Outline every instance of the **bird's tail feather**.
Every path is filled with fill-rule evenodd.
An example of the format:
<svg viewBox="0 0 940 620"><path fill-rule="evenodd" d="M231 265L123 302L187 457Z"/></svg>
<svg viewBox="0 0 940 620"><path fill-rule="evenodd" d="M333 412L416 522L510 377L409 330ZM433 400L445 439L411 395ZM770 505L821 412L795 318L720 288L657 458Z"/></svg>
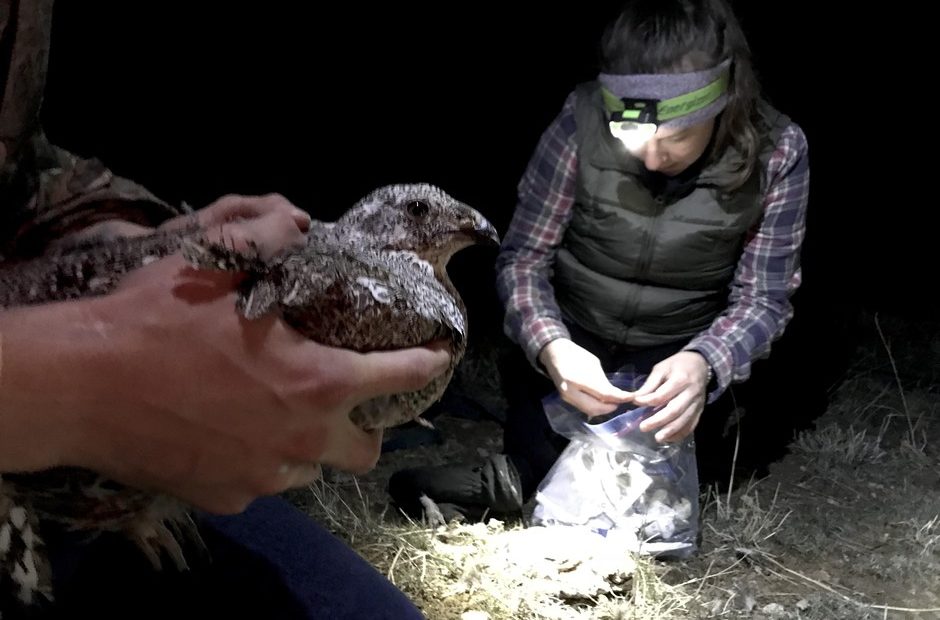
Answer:
<svg viewBox="0 0 940 620"><path fill-rule="evenodd" d="M3 492L3 482L0 478L0 610L9 609L13 607L24 608L52 599L51 569L44 552L44 546L39 536L38 523L35 513L26 506L16 503L11 496Z"/></svg>
<svg viewBox="0 0 940 620"><path fill-rule="evenodd" d="M244 284L242 293L237 301L237 307L247 319L252 320L259 318L268 312L278 304L278 290L274 283L266 278Z"/></svg>
<svg viewBox="0 0 940 620"><path fill-rule="evenodd" d="M168 556L178 572L187 571L191 568L186 555L191 554L202 563L209 562L208 549L200 533L189 508L182 503L167 497L155 502L147 512L139 514L137 518L127 525L125 532L133 543L144 553L155 570L162 570L164 566L164 557Z"/></svg>
<svg viewBox="0 0 940 620"><path fill-rule="evenodd" d="M261 317L278 304L278 291L275 283L278 279L276 272L281 266L275 261L270 264L263 261L256 252L241 252L225 245L196 238L187 238L182 243L182 252L185 259L195 266L204 269L233 271L244 273L248 277L240 283L240 295L236 305L246 318L254 320Z"/></svg>
<svg viewBox="0 0 940 620"><path fill-rule="evenodd" d="M255 246L249 245L249 251L241 251L222 243L214 242L198 236L192 236L183 239L181 243L181 251L184 258L194 266L205 269L241 272L251 275L258 275L265 272L268 268L265 262L261 259Z"/></svg>

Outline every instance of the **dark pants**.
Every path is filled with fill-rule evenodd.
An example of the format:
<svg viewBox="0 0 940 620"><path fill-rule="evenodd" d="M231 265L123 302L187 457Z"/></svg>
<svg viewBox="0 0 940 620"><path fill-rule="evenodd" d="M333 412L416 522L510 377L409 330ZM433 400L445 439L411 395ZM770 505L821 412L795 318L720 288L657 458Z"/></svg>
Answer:
<svg viewBox="0 0 940 620"><path fill-rule="evenodd" d="M761 476L769 462L765 457L780 454L769 448L768 439L760 429L763 425L752 419L747 426L736 427L736 412L744 411L748 402L753 409L765 409L751 414L772 419L787 415L785 411L773 411L769 409L793 401L786 398L790 391L779 391L780 386L766 389L767 377L758 377L759 393L774 394L758 405L754 391L733 386L714 402L706 406L695 432L699 479L703 487L731 479L742 480L755 473ZM549 378L533 369L518 347L513 347L503 361L502 373L508 409L504 435L504 451L519 471L525 499L529 499L569 441L552 430L542 408L541 400L556 389ZM605 371L630 370L637 374L648 374L654 365L680 351L687 341L632 351L599 338L573 325L569 325L573 341L598 356ZM749 428L741 439L735 461L735 446L738 428ZM782 447L791 438L782 431L776 437ZM762 371L761 365L756 365L755 372Z"/></svg>
<svg viewBox="0 0 940 620"><path fill-rule="evenodd" d="M124 541L113 538L102 539L80 553L57 558L56 564L65 569L57 575L58 600L52 618L140 619L175 618L356 619L420 620L424 617L396 587L345 544L281 498L263 498L252 504L244 513L234 516L204 516L200 526L211 555L211 562L197 564L190 572L178 573L172 567L156 574L141 553Z"/></svg>

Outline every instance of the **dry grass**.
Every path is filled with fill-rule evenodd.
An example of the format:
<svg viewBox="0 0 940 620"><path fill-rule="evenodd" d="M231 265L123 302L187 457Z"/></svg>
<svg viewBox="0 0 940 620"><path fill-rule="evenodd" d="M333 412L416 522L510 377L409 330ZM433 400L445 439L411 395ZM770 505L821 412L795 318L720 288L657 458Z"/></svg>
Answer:
<svg viewBox="0 0 940 620"><path fill-rule="evenodd" d="M940 514L931 519L924 525L918 529L914 537L915 541L922 546L921 555L925 555L935 553L940 543L940 528L938 528L938 521L940 521Z"/></svg>
<svg viewBox="0 0 940 620"><path fill-rule="evenodd" d="M767 506L763 508L760 494L755 492L756 483L752 483L742 490L734 494L729 494L723 499L719 497L707 499L703 515L704 526L712 531L717 541L740 554L752 553L763 549L767 541L776 535L784 525L792 510L783 510L778 507L778 496L779 488L775 491Z"/></svg>
<svg viewBox="0 0 940 620"><path fill-rule="evenodd" d="M940 397L931 378L938 369L924 368L925 355L940 355L940 329L918 343L905 339L902 324L872 321L870 347L861 349L856 366L831 394L830 407L815 429L801 433L791 445L791 454L773 466L770 476L732 489L711 489L702 496L700 553L686 562L651 561L617 549L608 541L582 533L551 534L518 521L432 527L408 521L388 507L384 484L390 471L419 462L451 461L499 450L496 424L441 418L439 426L447 439L443 445L384 455L377 472L358 478L334 473L293 498L340 536L414 600L431 620L652 619L748 618L807 620L940 618L940 448ZM494 385L492 369L478 369L488 386ZM474 376L467 366L459 379L466 383Z"/></svg>
<svg viewBox="0 0 940 620"><path fill-rule="evenodd" d="M557 532L542 528L526 528L521 521L508 524L495 520L473 524L452 523L434 528L402 518L374 505L355 477L334 474L332 481L322 480L309 487L308 512L350 541L350 545L408 595L434 620L469 617L521 619L608 618L613 619L672 618L690 597L682 592L683 588L666 584L660 577L662 568L625 550L618 552L599 536L582 532Z"/></svg>
<svg viewBox="0 0 940 620"><path fill-rule="evenodd" d="M849 467L869 463L875 463L883 459L886 453L881 444L889 420L885 420L881 430L874 436L870 435L868 429L855 430L853 426L844 428L834 423L815 431L805 431L799 434L791 448L796 452L814 458L820 468Z"/></svg>

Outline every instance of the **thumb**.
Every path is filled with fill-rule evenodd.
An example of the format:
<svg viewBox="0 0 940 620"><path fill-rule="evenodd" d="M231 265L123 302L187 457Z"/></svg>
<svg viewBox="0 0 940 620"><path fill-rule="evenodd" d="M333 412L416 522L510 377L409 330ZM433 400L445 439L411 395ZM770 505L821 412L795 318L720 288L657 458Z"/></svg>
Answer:
<svg viewBox="0 0 940 620"><path fill-rule="evenodd" d="M666 376L666 372L659 368L654 368L641 387L633 393L634 398L642 398L654 392L665 380Z"/></svg>
<svg viewBox="0 0 940 620"><path fill-rule="evenodd" d="M594 396L599 400L610 403L617 402L625 402L633 400L635 394L624 390L615 386L604 377L604 381L596 386L600 389L595 390Z"/></svg>
<svg viewBox="0 0 940 620"><path fill-rule="evenodd" d="M626 402L632 400L633 394L622 389L612 384L598 363L597 367L585 372L580 375L580 381L576 382L578 390L603 403L617 403Z"/></svg>

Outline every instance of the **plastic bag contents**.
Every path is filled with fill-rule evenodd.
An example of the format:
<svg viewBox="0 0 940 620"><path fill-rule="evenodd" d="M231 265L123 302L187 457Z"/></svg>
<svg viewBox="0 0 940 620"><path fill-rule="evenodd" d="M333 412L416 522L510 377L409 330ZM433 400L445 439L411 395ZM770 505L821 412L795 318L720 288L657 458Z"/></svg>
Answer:
<svg viewBox="0 0 940 620"><path fill-rule="evenodd" d="M616 538L638 553L657 556L688 557L697 550L699 506L698 501L698 481L694 443L691 436L679 443L658 444L652 434L638 431L639 422L652 413L652 408L625 403L611 414L590 418L562 400L557 391L543 400L544 411L553 429L571 440L538 488L532 522L536 525L583 526L610 538ZM629 391L637 389L646 378L625 371L607 375L612 384Z"/></svg>

